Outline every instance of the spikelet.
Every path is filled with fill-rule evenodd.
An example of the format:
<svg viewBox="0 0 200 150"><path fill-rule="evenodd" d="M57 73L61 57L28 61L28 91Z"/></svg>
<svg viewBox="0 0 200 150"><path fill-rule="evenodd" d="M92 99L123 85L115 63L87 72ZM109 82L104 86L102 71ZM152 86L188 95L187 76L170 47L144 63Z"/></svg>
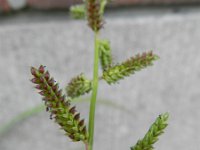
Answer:
<svg viewBox="0 0 200 150"><path fill-rule="evenodd" d="M66 100L65 96L63 95L61 90L59 90L59 86L58 85L52 77L51 78L49 72L45 70L45 67L41 65L38 69L31 67L31 74L35 77L31 80L35 85L36 83L36 89L40 90L40 92L39 92L43 97L47 110L51 113L50 118L52 119L54 118L55 120L61 127L66 133L74 142L78 141L82 141L84 142L88 141L88 134L84 122L85 121L80 119L80 113L77 112L75 107L72 107L69 100Z"/></svg>
<svg viewBox="0 0 200 150"><path fill-rule="evenodd" d="M116 65L108 69L108 70L103 72L103 76L102 78L109 84L115 83L120 80L124 78L125 77L130 76L130 75L135 73L136 71L140 71L140 70L149 66L153 65L153 61L157 60L159 58L158 56L153 54L152 52L147 52L149 53L144 53L141 55L139 54L118 65Z"/></svg>
<svg viewBox="0 0 200 150"><path fill-rule="evenodd" d="M112 63L112 57L110 43L108 40L100 40L98 41L99 49L99 55L102 68L104 71L111 67Z"/></svg>
<svg viewBox="0 0 200 150"><path fill-rule="evenodd" d="M73 78L70 82L66 88L66 91L69 97L73 98L78 97L85 94L90 92L92 89L92 82L90 80L86 79L86 77L82 74L81 74L78 76Z"/></svg>
<svg viewBox="0 0 200 150"><path fill-rule="evenodd" d="M75 5L70 7L70 11L71 15L74 19L84 19L86 16L86 8L84 4L78 4L80 5Z"/></svg>
<svg viewBox="0 0 200 150"><path fill-rule="evenodd" d="M162 134L164 133L164 129L168 126L167 122L169 117L169 114L167 113L160 115L152 125L145 136L144 137L143 139L138 141L134 147L131 147L131 150L152 150L154 149L153 144L158 141L158 137Z"/></svg>
<svg viewBox="0 0 200 150"><path fill-rule="evenodd" d="M103 25L102 16L100 12L100 4L97 2L93 0L89 0L91 1L88 1L87 6L87 12L88 24L91 29L95 32L97 32L101 29Z"/></svg>

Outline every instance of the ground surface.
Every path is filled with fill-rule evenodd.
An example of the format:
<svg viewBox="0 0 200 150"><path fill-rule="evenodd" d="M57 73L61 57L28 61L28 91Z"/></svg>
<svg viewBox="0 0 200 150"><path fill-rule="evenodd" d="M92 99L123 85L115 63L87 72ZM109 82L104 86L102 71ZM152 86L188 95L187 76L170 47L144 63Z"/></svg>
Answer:
<svg viewBox="0 0 200 150"><path fill-rule="evenodd" d="M154 50L161 58L154 66L136 74L112 87L108 86L104 81L100 86L99 99L106 99L125 107L126 109L117 108L112 106L98 105L96 115L95 150L123 150L127 149L142 137L158 114L168 111L171 114L170 125L165 134L156 146L157 150L196 150L200 149L200 99L199 101L200 93L200 50L200 7L192 7L188 8L142 8L118 11L114 10L107 14L106 23L106 27L103 31L102 36L111 39L114 56L114 61L119 62L139 52L143 52L147 50ZM28 14L19 14L12 17L1 17L0 28L0 121L2 125L19 113L41 103L40 96L36 94L35 90L29 80L31 77L29 71L30 66L46 65L57 81L62 82L60 87L64 87L71 77L85 71L89 78L92 74L92 55L93 49L92 34L83 21L73 21L67 17L67 14L61 13L41 15L41 14L30 13ZM75 144L69 141L52 121L48 119L48 114L44 112L21 123L16 125L9 133L0 138L0 150L59 150L63 149L70 150L78 150L83 149L81 144ZM83 103L78 106L84 118L88 113L88 103Z"/></svg>

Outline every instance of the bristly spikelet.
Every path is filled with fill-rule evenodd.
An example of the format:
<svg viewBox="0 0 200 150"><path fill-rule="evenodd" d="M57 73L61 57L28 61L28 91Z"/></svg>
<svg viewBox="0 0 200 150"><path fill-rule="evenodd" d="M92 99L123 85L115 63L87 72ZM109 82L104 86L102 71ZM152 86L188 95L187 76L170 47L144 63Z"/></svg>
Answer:
<svg viewBox="0 0 200 150"><path fill-rule="evenodd" d="M38 69L31 67L31 74L35 77L31 80L35 85L36 83L36 89L40 90L40 92L39 92L42 96L48 111L51 113L50 118L52 119L54 118L55 120L72 140L75 141L80 141L87 142L88 140L88 135L84 121L80 119L80 113L77 112L75 107L72 107L69 100L66 100L65 96L63 95L61 90L59 90L59 86L58 85L52 77L51 78L49 72L45 70L45 67L41 65Z"/></svg>
<svg viewBox="0 0 200 150"><path fill-rule="evenodd" d="M72 17L76 19L84 19L86 16L86 10L85 5L81 4L83 5L75 5L70 7L70 12Z"/></svg>
<svg viewBox="0 0 200 150"><path fill-rule="evenodd" d="M138 141L134 147L131 147L131 150L152 150L154 149L153 144L158 141L158 137L162 134L164 133L164 129L168 126L167 122L169 117L169 114L167 113L160 115L152 125L145 136L144 137L143 139Z"/></svg>
<svg viewBox="0 0 200 150"><path fill-rule="evenodd" d="M70 82L66 88L66 91L69 97L73 98L78 97L85 94L90 92L92 89L92 82L90 80L86 79L86 77L82 74L81 74L78 76L73 78Z"/></svg>
<svg viewBox="0 0 200 150"><path fill-rule="evenodd" d="M111 67L112 63L112 57L110 43L108 40L100 40L98 41L99 49L99 55L102 68L104 71Z"/></svg>
<svg viewBox="0 0 200 150"><path fill-rule="evenodd" d="M100 4L98 2L91 0L89 2L88 0L87 7L87 12L88 24L90 27L94 32L98 32L102 27L103 26L102 15L100 13Z"/></svg>
<svg viewBox="0 0 200 150"><path fill-rule="evenodd" d="M144 53L141 55L139 54L118 65L116 65L103 72L103 76L102 78L109 84L115 83L120 80L124 78L125 77L130 76L130 75L135 73L136 71L140 71L140 70L149 66L153 65L153 61L157 60L159 57L151 52L147 52L149 53Z"/></svg>

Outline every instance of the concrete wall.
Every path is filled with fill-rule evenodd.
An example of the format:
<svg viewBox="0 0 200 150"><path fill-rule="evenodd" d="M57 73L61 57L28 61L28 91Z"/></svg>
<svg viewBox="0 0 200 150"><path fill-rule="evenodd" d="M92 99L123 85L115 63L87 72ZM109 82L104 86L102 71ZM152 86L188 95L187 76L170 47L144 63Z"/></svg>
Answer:
<svg viewBox="0 0 200 150"><path fill-rule="evenodd" d="M69 7L70 5L83 2L80 0L39 0L0 0L0 10L3 10L4 12L8 12L12 10L18 10L27 6L31 8L42 9L42 10L51 9L65 9ZM110 4L113 6L127 6L134 5L132 6L143 5L166 5L189 4L200 4L200 0L115 0Z"/></svg>

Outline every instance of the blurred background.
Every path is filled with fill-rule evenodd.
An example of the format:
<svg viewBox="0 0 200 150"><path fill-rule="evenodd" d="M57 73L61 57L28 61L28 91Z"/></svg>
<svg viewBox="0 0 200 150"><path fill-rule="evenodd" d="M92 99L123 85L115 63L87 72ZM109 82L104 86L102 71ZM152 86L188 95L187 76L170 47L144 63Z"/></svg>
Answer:
<svg viewBox="0 0 200 150"><path fill-rule="evenodd" d="M139 72L132 76L111 87L102 81L99 88L98 100L96 116L95 150L127 150L136 143L138 139L143 137L150 125L158 115L164 112L170 112L170 117L169 126L159 142L155 145L155 149L160 150L200 150L200 49L200 0L116 0L111 3L105 15L105 26L102 32L102 37L107 38L111 40L112 50L115 62L120 62L136 54L151 50L158 54L161 59L155 63L155 65ZM64 88L72 77L81 73L85 73L90 78L92 78L93 48L93 34L87 26L86 22L82 20L73 20L70 16L68 9L72 4L81 3L77 0L0 0L0 150L80 150L84 149L81 143L73 143L68 139L54 122L49 119L49 114L45 112L40 96L36 92L29 80L31 78L30 71L30 66L46 65L48 69L59 83L61 88ZM88 119L89 104L88 101L90 95L86 95L82 100L76 100L79 110L84 118Z"/></svg>

